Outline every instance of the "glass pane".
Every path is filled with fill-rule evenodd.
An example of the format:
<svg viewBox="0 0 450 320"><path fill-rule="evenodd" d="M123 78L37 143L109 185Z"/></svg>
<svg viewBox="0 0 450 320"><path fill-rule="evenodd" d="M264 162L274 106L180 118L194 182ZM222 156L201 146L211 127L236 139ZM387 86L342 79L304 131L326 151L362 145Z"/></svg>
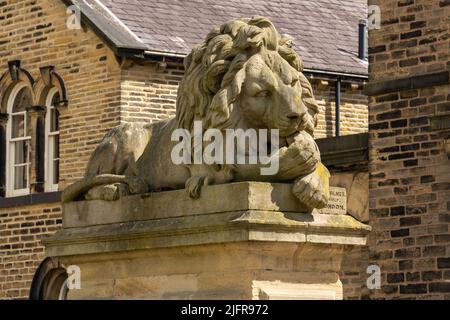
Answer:
<svg viewBox="0 0 450 320"><path fill-rule="evenodd" d="M23 140L25 141L20 141L14 142L14 164L23 164L28 162L28 156L27 152L28 152L27 144L27 140Z"/></svg>
<svg viewBox="0 0 450 320"><path fill-rule="evenodd" d="M56 107L59 105L60 99L59 92L56 92L53 96L51 103L51 106Z"/></svg>
<svg viewBox="0 0 450 320"><path fill-rule="evenodd" d="M54 147L53 158L55 159L59 158L59 135L55 135L54 137L53 135L53 143Z"/></svg>
<svg viewBox="0 0 450 320"><path fill-rule="evenodd" d="M59 159L54 159L53 164L53 184L58 184L59 180Z"/></svg>
<svg viewBox="0 0 450 320"><path fill-rule="evenodd" d="M26 111L26 107L31 106L32 104L32 97L30 89L27 87L23 87L25 88L20 89L14 99L12 112L14 113L22 111Z"/></svg>
<svg viewBox="0 0 450 320"><path fill-rule="evenodd" d="M25 136L25 115L23 114L15 114L17 115L12 115L12 138L23 137Z"/></svg>
<svg viewBox="0 0 450 320"><path fill-rule="evenodd" d="M57 109L53 108L50 111L50 132L54 132L59 130L59 112Z"/></svg>
<svg viewBox="0 0 450 320"><path fill-rule="evenodd" d="M14 189L24 189L28 187L27 184L27 170L28 166L26 165L22 165L24 166L19 166L14 168Z"/></svg>

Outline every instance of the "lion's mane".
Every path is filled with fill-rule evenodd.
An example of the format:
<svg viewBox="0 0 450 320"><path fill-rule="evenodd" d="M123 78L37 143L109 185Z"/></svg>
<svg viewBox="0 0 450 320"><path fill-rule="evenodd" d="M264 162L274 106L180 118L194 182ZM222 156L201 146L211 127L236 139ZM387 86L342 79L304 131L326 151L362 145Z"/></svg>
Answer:
<svg viewBox="0 0 450 320"><path fill-rule="evenodd" d="M303 68L302 60L292 48L292 40L288 37L280 37L272 23L264 17L254 17L250 19L239 19L230 21L211 31L203 42L193 48L191 52L185 59L185 74L178 91L176 117L178 127L192 131L193 122L197 120L202 121L204 130L211 128L223 129L235 127L235 123L238 119L233 116L233 109L240 92L245 77L244 66L247 60L256 52L263 54L268 62L275 57L280 56L299 72L299 77L302 88L302 100L311 115L311 122L306 129L312 134L317 122L318 107L313 95L311 85L302 72ZM269 52L278 52L280 55L270 55Z"/></svg>

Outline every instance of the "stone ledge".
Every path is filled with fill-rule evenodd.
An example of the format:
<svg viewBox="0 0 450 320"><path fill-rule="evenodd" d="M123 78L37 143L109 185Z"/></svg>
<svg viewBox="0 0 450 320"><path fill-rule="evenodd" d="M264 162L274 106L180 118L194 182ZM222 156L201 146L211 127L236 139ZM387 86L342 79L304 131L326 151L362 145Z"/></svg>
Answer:
<svg viewBox="0 0 450 320"><path fill-rule="evenodd" d="M320 150L322 162L327 166L329 170L334 169L337 167L360 165L366 167L368 163L368 133L357 134L317 139L316 142Z"/></svg>
<svg viewBox="0 0 450 320"><path fill-rule="evenodd" d="M291 184L252 182L241 182L229 184L208 186L203 189L200 199L192 200L184 190L178 190L126 197L112 202L98 200L63 203L63 229L44 241L48 256L60 256L140 250L154 248L250 241L339 244L344 245L364 245L370 228L346 214L346 199L345 189L332 187L330 191L337 207L340 200L345 209L339 210L326 208L308 213L291 192Z"/></svg>
<svg viewBox="0 0 450 320"><path fill-rule="evenodd" d="M228 184L205 186L199 199L191 199L185 189L151 193L125 197L115 201L108 201L98 200L63 203L63 228L68 228L146 220L171 218L227 212L237 212L249 210L277 211L286 212L309 212L296 198L291 191L292 185L285 183L239 182ZM326 214L347 214L346 188L331 187L330 192L332 196L329 207L315 211Z"/></svg>
<svg viewBox="0 0 450 320"><path fill-rule="evenodd" d="M26 206L39 204L50 203L56 203L60 202L61 197L61 193L59 190L54 192L34 193L22 196L12 197L5 197L7 198L0 197L0 208L6 208L22 206Z"/></svg>
<svg viewBox="0 0 450 320"><path fill-rule="evenodd" d="M291 192L292 184L252 182L236 183L203 187L200 199L190 199L185 190L180 190L127 197L112 202L98 201L84 201L63 204L64 227L51 237L43 240L47 256L56 257L62 266L76 265L81 269L82 285L81 290L69 290L68 299L273 299L287 298L296 299L342 299L342 285L339 279L340 267L343 255L349 246L365 244L370 227L359 222L349 215L326 209L307 213ZM336 205L346 199L345 188L330 188Z"/></svg>

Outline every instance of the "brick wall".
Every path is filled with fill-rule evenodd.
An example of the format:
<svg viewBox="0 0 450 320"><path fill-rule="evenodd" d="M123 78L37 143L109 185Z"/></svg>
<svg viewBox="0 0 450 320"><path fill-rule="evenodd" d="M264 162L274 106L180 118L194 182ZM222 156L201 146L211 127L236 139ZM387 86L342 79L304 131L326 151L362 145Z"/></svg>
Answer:
<svg viewBox="0 0 450 320"><path fill-rule="evenodd" d="M0 299L11 299L24 298L28 297L30 287L33 276L39 264L45 257L44 247L41 244L41 240L45 237L50 235L60 228L61 224L61 206L56 202L55 204L49 204L23 207L11 209L0 209Z"/></svg>
<svg viewBox="0 0 450 320"><path fill-rule="evenodd" d="M368 124L367 96L362 93L362 86L353 89L350 84L344 83L341 87L340 122L340 135L346 135L367 132ZM316 99L319 105L319 114L318 125L315 131L315 138L331 137L335 135L335 89L334 82L330 81L326 81L324 86L324 81L313 79L311 81Z"/></svg>
<svg viewBox="0 0 450 320"><path fill-rule="evenodd" d="M69 107L60 109L60 188L80 177L83 173L86 161L97 144L107 130L119 123L120 71L115 60L110 51L90 29L70 30L66 27L66 8L60 0L19 0L0 1L0 68L2 74L7 71L9 61L17 59L21 61L21 67L28 71L36 81L39 76L39 67L53 65L64 80L68 93ZM0 298L27 298L32 277L39 263L44 257L44 249L40 242L43 237L53 233L61 224L60 204L56 203L43 205L0 209Z"/></svg>
<svg viewBox="0 0 450 320"><path fill-rule="evenodd" d="M381 29L369 31L369 66L370 80L378 85L373 87L369 103L370 156L369 173L370 222L373 228L370 238L370 262L380 266L382 275L382 290L370 290L370 297L374 299L393 299L402 298L425 299L429 298L450 299L450 160L444 149L444 140L450 138L450 129L442 126L440 130L432 124L450 113L450 83L436 73L450 71L449 52L449 30L450 0L373 0L368 3L380 6L382 18ZM387 83L383 81L403 78L403 80ZM435 74L427 78L420 77L425 74ZM402 82L409 85L402 88Z"/></svg>
<svg viewBox="0 0 450 320"><path fill-rule="evenodd" d="M81 176L86 162L95 145L109 128L119 123L120 69L111 56L110 51L96 35L88 29L70 30L66 28L66 7L60 0L38 1L34 0L22 1L7 0L0 3L0 40L0 66L2 73L7 71L8 61L17 59L21 61L21 67L27 70L36 80L39 76L39 68L44 66L53 65L64 80L68 92L69 108L60 110L61 124L60 132L61 146L61 182L63 186Z"/></svg>
<svg viewBox="0 0 450 320"><path fill-rule="evenodd" d="M368 246L354 247L349 246L342 260L340 277L343 287L343 295L345 300L355 300L368 299L369 293L366 285L366 281L369 275L366 271L369 264L369 250Z"/></svg>
<svg viewBox="0 0 450 320"><path fill-rule="evenodd" d="M156 63L135 64L122 70L122 79L121 88L122 92L121 115L121 121L126 122L138 122L155 121L164 119L175 116L175 108L178 85L184 73L184 68L182 63L168 63L166 67L160 69Z"/></svg>

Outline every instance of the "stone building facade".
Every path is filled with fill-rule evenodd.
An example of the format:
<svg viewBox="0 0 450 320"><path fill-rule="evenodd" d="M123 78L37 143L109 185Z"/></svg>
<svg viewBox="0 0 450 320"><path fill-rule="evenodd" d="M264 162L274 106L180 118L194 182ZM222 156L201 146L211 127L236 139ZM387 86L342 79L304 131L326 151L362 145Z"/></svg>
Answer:
<svg viewBox="0 0 450 320"><path fill-rule="evenodd" d="M449 150L450 128L450 83L449 78L450 0L395 0L383 1L371 0L368 4L380 6L381 11L381 29L369 30L369 66L370 82L366 89L370 96L369 109L369 149L370 157L369 168L370 176L369 187L370 223L373 229L369 239L370 262L379 266L381 270L381 290L370 290L370 297L374 299L450 299L450 293L450 155Z"/></svg>
<svg viewBox="0 0 450 320"><path fill-rule="evenodd" d="M81 29L72 29L67 26L69 1L53 0L5 0L0 2L0 97L1 101L0 118L0 168L2 172L0 178L0 299L27 298L33 274L45 255L41 240L56 231L62 223L59 196L64 187L82 176L90 155L108 129L125 122L147 122L174 116L177 87L183 75L182 55L151 54L152 59L133 54L133 50L123 51L121 47L116 45L108 32L102 29L104 21L93 21L91 13L79 3L82 10ZM318 128L316 132L317 138L333 137L335 133L335 82L339 75L342 80L340 114L342 136L366 132L368 124L367 98L363 92L365 74L330 72L309 68L306 74L311 79L321 110ZM26 166L26 192L18 194L8 192L6 175L11 175L11 162L6 158L12 155L6 152L13 142L7 134L13 118L12 110L8 110L12 93L19 83L28 88L31 101L25 110L27 119L25 138L29 137ZM361 276L364 271L359 252L355 252L347 261L348 268L344 271L344 286L349 298L361 298ZM49 145L50 138L45 128L47 117L52 108L57 109L58 120L59 152L50 157L44 145ZM46 187L49 168L57 170L56 189ZM121 28L114 39L130 37L129 31L120 24L111 28ZM60 98L52 105L47 103L49 92L57 92ZM48 165L49 157L57 159L57 169ZM242 12L241 16L248 16L248 12ZM347 5L352 1L342 0ZM357 31L357 18L354 26Z"/></svg>

